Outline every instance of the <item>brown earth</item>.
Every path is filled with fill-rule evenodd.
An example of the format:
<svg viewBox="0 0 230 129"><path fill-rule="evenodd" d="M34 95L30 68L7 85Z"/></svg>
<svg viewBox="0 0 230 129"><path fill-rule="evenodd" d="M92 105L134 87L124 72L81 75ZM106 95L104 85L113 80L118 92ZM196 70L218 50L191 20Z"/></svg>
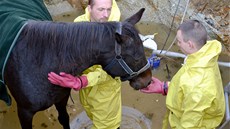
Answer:
<svg viewBox="0 0 230 129"><path fill-rule="evenodd" d="M228 0L192 0L191 3L192 6L191 7L195 8L197 12L204 13L206 16L206 21L210 26L208 27L214 28L216 31L217 38L220 40L222 40L222 42L225 46L227 50L226 50L229 56L230 56L230 1Z"/></svg>

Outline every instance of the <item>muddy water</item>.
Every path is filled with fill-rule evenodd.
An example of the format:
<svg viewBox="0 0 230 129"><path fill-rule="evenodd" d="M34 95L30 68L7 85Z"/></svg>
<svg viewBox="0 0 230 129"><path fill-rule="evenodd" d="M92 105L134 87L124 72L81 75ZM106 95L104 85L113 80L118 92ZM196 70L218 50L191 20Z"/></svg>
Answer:
<svg viewBox="0 0 230 129"><path fill-rule="evenodd" d="M157 94L145 94L134 90L129 86L128 82L122 82L122 105L135 109L143 114L145 118L146 118L150 121L152 129L160 129L162 126L162 122L165 112L165 96ZM33 129L41 129L45 128L52 129L60 129L62 128L57 119L57 113L54 106L44 111L39 112L34 116L33 125ZM11 107L7 107L4 103L0 102L0 129L20 129L20 126L17 114L16 104L14 99ZM177 58L164 58L161 62L160 67L152 71L154 76L158 77L161 80L170 80L171 78L181 66L183 59ZM155 38L158 45L158 49L161 49L164 43L168 33L170 29L163 25L146 22L140 22L137 26L141 34L145 35L149 34L158 33ZM67 106L71 121L72 120L81 113L83 112L83 108L81 106L79 102L78 92L72 91L71 93L74 100L74 104L70 99ZM230 68L220 67L221 73L222 73L223 83L225 86L230 80ZM71 22L77 15L69 12L68 14L63 15L53 18L57 21L62 21ZM167 49L170 45L175 36L175 32L172 32L166 45L165 49ZM224 56L226 55L221 55L220 60L223 61L230 61L229 57ZM174 44L170 51L180 52ZM147 57L151 55L152 51L148 49L145 49ZM134 128L125 128L125 126L121 126L122 129L136 129ZM166 65L167 63L168 69L167 71ZM145 126L143 129L147 129Z"/></svg>

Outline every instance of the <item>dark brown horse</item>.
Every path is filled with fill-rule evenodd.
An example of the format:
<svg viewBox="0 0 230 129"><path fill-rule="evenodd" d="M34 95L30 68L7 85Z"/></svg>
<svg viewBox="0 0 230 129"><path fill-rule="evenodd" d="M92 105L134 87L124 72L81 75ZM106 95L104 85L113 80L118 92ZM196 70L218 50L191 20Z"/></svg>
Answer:
<svg viewBox="0 0 230 129"><path fill-rule="evenodd" d="M117 22L95 23L91 22L73 23L65 23L45 21L38 21L28 20L27 23L20 34L14 47L6 64L4 75L4 80L17 103L18 114L22 128L25 129L32 129L32 120L35 113L48 108L54 104L59 114L58 119L65 129L69 129L69 117L65 107L70 94L70 89L54 86L47 80L47 74L51 71L58 73L62 71L76 75L80 75L82 71L91 66L99 63L112 77L119 76L124 80L129 80L131 86L135 89L140 89L147 86L151 80L151 71L148 63L146 59L142 42L138 35L138 32L134 26L140 19L145 9L141 9L141 10L123 22Z"/></svg>

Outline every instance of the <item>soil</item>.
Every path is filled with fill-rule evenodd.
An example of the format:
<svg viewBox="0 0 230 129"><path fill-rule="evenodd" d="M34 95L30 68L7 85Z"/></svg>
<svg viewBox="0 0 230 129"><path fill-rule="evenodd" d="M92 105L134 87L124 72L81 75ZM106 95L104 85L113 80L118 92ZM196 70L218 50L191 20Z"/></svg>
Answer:
<svg viewBox="0 0 230 129"><path fill-rule="evenodd" d="M219 31L221 33L217 33L217 34L219 37L221 39L228 50L230 52L230 14L230 7L229 0L201 0L203 1L197 0L192 0L192 4L194 8L195 8L197 12L204 13L206 16L206 22L212 27Z"/></svg>

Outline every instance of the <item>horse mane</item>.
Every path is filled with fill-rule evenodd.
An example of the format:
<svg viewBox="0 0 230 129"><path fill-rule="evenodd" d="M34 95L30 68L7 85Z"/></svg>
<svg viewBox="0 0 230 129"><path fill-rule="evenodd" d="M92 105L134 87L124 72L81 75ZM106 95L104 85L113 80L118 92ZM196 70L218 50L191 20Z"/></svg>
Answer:
<svg viewBox="0 0 230 129"><path fill-rule="evenodd" d="M104 23L88 22L70 23L62 22L40 21L28 21L27 25L24 28L20 36L19 41L23 39L23 42L27 42L27 49L29 49L29 54L33 54L35 57L38 64L44 62L44 57L49 58L45 62L49 59L53 58L58 57L60 70L65 64L70 64L69 69L79 67L83 67L78 64L85 64L83 57L89 59L88 62L93 58L100 54L100 50L106 47L106 43L103 43L104 40L110 38L109 41L111 42L115 41L115 34L117 23L115 22L106 22ZM80 62L74 64L71 62ZM73 70L66 70L70 72ZM94 52L94 57L92 57L93 55Z"/></svg>

